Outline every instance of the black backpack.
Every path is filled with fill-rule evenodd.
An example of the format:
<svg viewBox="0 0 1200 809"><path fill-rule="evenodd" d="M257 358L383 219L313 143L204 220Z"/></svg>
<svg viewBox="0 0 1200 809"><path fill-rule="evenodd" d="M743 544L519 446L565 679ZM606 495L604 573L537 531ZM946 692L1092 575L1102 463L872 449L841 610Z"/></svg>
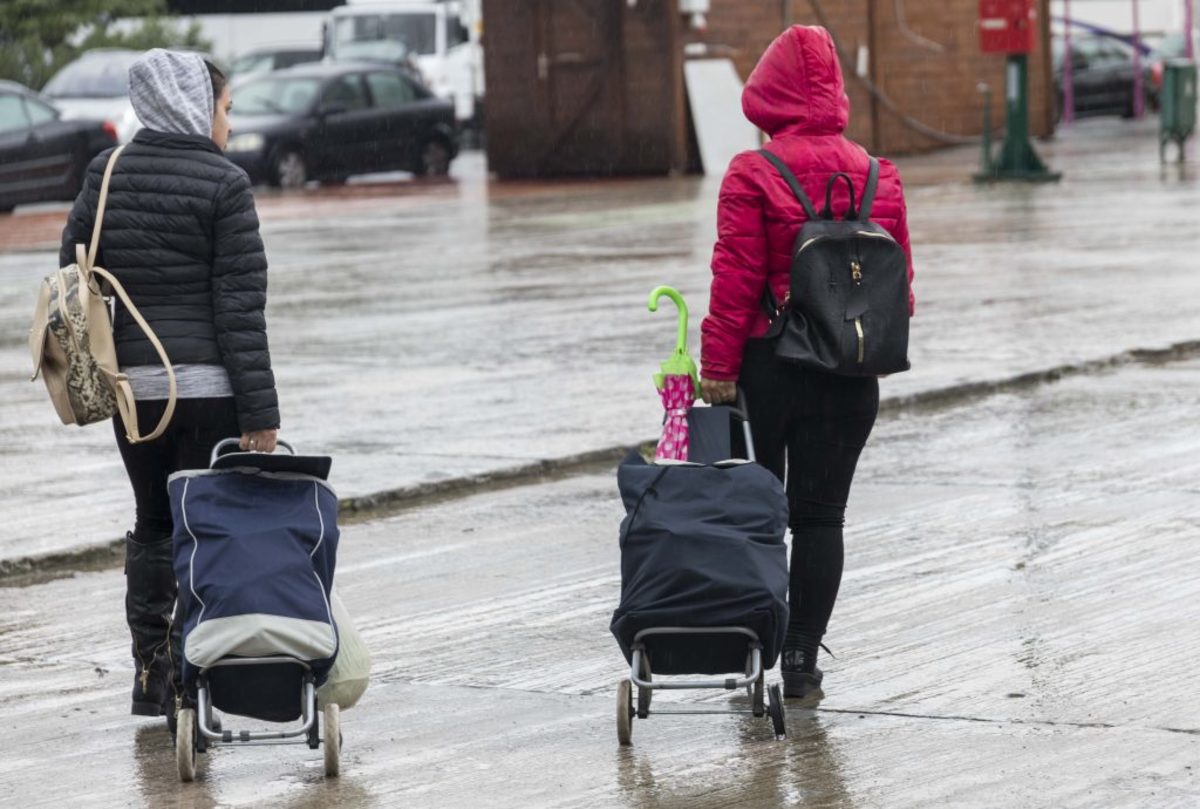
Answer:
<svg viewBox="0 0 1200 809"><path fill-rule="evenodd" d="M764 149L759 153L776 167L809 217L799 233L793 246L788 299L780 307L768 283L763 302L772 323L767 336L775 340L775 353L780 359L819 371L848 376L873 376L908 371L909 297L906 253L883 227L869 221L879 176L879 162L871 157L868 182L857 211L853 181L846 173L836 173L827 182L825 207L819 216L797 179L779 157ZM840 178L849 186L850 205L843 220L835 219L832 209L832 191Z"/></svg>

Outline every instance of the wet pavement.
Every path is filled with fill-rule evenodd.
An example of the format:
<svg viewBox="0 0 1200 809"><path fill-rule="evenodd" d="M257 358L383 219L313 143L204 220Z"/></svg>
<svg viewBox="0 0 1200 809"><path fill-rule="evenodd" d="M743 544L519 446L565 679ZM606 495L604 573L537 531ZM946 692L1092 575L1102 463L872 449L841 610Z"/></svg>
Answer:
<svg viewBox="0 0 1200 809"><path fill-rule="evenodd" d="M0 590L0 786L16 806L369 806L654 808L1019 806L1024 807L1195 807L1200 801L1200 707L1194 697L1200 581L1193 573L1200 498L1200 434L1193 430L1200 359L1165 364L1141 363L956 404L893 409L884 414L862 460L849 512L846 577L828 641L838 658L824 660L827 698L820 709L789 712L789 740L774 742L767 722L744 716L635 719L633 748L618 749L614 727L614 689L624 665L606 626L620 591L616 532L621 512L610 467L544 484L487 492L344 527L337 585L374 655L374 681L359 707L345 713L343 777L325 783L317 754L304 748L217 750L203 761L197 784L178 785L167 735L158 723L124 716L131 672L121 608L123 582L118 569ZM661 699L694 702L695 692Z"/></svg>
<svg viewBox="0 0 1200 809"><path fill-rule="evenodd" d="M648 376L673 345L672 315L646 313L644 296L655 284L672 283L686 294L694 312L693 341L706 303L717 181L695 178L511 184L487 183L479 156L467 156L448 185L385 183L262 197L264 232L272 268L269 319L286 438L338 458L337 485L344 496L359 497L505 470L651 438L659 413ZM979 187L968 182L976 154L969 149L903 161L916 254L918 314L913 326L912 372L886 380L884 397L896 401L1105 363L1133 349L1159 349L1200 339L1200 279L1188 260L1200 247L1193 213L1200 197L1193 168L1160 170L1151 124L1104 121L1083 125L1043 150L1068 179L1059 185ZM40 385L28 385L25 336L38 278L55 263L52 249L0 252L0 350L0 387L5 416L0 436L0 563L106 543L130 528L132 501L107 427L79 430L58 426ZM38 213L4 218L0 232L19 230Z"/></svg>

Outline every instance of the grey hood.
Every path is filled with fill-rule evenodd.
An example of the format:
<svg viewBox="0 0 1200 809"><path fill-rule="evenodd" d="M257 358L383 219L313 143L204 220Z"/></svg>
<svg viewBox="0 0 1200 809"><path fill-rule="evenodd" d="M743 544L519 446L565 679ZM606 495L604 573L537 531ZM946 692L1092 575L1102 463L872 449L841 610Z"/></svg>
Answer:
<svg viewBox="0 0 1200 809"><path fill-rule="evenodd" d="M211 136L213 119L214 101L211 80L203 57L194 53L152 49L139 58L131 67L129 73L130 100L137 116L144 126L152 130L173 134Z"/></svg>

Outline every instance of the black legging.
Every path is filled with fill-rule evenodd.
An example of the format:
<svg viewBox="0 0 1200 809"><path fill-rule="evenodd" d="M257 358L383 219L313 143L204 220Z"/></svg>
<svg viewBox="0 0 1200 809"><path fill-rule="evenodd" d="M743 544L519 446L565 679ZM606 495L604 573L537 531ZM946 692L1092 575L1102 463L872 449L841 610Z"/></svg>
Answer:
<svg viewBox="0 0 1200 809"><path fill-rule="evenodd" d="M211 449L221 438L240 437L234 398L179 399L171 422L163 436L149 443L129 444L119 417L113 419L118 446L135 496L136 506L136 520L133 537L136 542L148 543L172 536L172 518L167 486L167 477L176 471L209 467ZM137 402L138 425L144 433L152 430L164 412L166 401L151 400Z"/></svg>
<svg viewBox="0 0 1200 809"><path fill-rule="evenodd" d="M814 660L818 643L826 631L841 581L844 553L843 536L844 514L857 461L875 422L879 401L878 381L873 378L852 378L810 371L776 360L770 342L751 339L745 351L739 383L745 391L758 461L784 480L786 459L786 484L793 537L790 575L788 648L802 647Z"/></svg>

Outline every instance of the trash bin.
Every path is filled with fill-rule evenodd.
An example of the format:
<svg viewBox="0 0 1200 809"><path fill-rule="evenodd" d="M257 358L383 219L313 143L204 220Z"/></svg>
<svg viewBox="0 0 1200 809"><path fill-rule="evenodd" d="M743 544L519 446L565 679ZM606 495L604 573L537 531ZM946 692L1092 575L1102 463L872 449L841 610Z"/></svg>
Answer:
<svg viewBox="0 0 1200 809"><path fill-rule="evenodd" d="M1165 61L1160 106L1160 158L1165 161L1166 143L1171 142L1177 143L1180 163L1184 158L1184 143L1195 129L1197 109L1197 67L1195 62L1187 59L1173 59Z"/></svg>

